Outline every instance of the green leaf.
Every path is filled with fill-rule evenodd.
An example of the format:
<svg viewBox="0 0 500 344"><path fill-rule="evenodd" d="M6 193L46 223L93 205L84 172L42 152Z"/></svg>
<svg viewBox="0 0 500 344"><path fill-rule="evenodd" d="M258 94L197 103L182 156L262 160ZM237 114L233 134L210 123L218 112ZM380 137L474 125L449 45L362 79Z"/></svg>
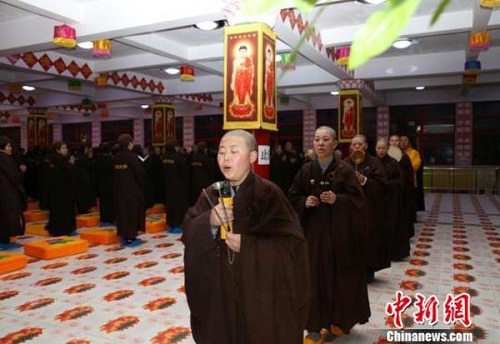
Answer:
<svg viewBox="0 0 500 344"><path fill-rule="evenodd" d="M243 12L247 15L253 16L275 10L278 11L284 8L295 7L303 13L307 13L311 11L314 7L317 1L318 0L252 0L240 0Z"/></svg>
<svg viewBox="0 0 500 344"><path fill-rule="evenodd" d="M362 65L372 58L379 55L388 49L394 41L398 38L412 16L420 4L421 0L401 0L397 1L393 0L388 2L388 6L385 10L374 13L360 30L356 33L354 41L351 47L348 69L353 69Z"/></svg>
<svg viewBox="0 0 500 344"><path fill-rule="evenodd" d="M450 0L442 0L433 16L431 20L431 26L435 24L450 2Z"/></svg>
<svg viewBox="0 0 500 344"><path fill-rule="evenodd" d="M299 11L303 13L307 13L311 12L315 5L317 1L318 0L294 0L293 2L295 6L299 9Z"/></svg>
<svg viewBox="0 0 500 344"><path fill-rule="evenodd" d="M244 14L250 16L254 16L259 14L263 14L280 8L285 4L286 0L240 0L241 7Z"/></svg>

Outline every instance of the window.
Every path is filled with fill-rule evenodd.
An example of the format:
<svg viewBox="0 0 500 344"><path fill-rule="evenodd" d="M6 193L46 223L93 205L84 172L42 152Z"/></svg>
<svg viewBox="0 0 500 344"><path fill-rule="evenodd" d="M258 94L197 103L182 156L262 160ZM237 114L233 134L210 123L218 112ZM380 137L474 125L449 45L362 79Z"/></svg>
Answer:
<svg viewBox="0 0 500 344"><path fill-rule="evenodd" d="M181 147L182 145L183 147L183 118L181 117L176 117L175 120L175 136Z"/></svg>
<svg viewBox="0 0 500 344"><path fill-rule="evenodd" d="M151 118L148 118L144 119L144 134L143 132L144 138L144 142L146 147L152 144L152 129L151 125L152 121Z"/></svg>
<svg viewBox="0 0 500 344"><path fill-rule="evenodd" d="M429 105L401 106L390 107L390 113L391 125L390 134L405 135L409 136L412 146L419 151L424 165L454 165L454 141L456 104L431 104Z"/></svg>
<svg viewBox="0 0 500 344"><path fill-rule="evenodd" d="M473 165L500 165L500 139L499 135L500 131L500 102L482 102L473 104Z"/></svg>
<svg viewBox="0 0 500 344"><path fill-rule="evenodd" d="M336 109L321 109L316 111L316 121L317 127L324 126L328 126L333 128L337 131L337 126L338 110Z"/></svg>
<svg viewBox="0 0 500 344"><path fill-rule="evenodd" d="M298 152L302 152L302 148L303 140L302 142L303 132L303 110L295 110L293 111L282 111L278 112L278 131L271 131L270 136L270 142L271 146L279 144L283 144L287 141L291 141L294 147Z"/></svg>
<svg viewBox="0 0 500 344"><path fill-rule="evenodd" d="M202 141L205 141L209 147L214 148L218 147L220 139L223 134L223 115L210 115L208 116L195 116L195 143Z"/></svg>
<svg viewBox="0 0 500 344"><path fill-rule="evenodd" d="M87 142L87 143L91 144L92 140L91 129L91 122L81 123L62 124L62 140L67 144L69 151L79 148L83 141Z"/></svg>
<svg viewBox="0 0 500 344"><path fill-rule="evenodd" d="M123 120L119 121L107 121L101 122L101 142L115 142L120 134L127 133L133 136L133 120Z"/></svg>

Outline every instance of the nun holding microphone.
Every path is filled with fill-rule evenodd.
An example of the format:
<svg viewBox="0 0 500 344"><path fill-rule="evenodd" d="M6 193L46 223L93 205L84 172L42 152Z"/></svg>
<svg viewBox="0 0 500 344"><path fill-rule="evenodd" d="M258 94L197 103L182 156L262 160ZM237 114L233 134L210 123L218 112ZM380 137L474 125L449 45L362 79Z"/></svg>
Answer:
<svg viewBox="0 0 500 344"><path fill-rule="evenodd" d="M281 189L273 183L251 172L251 166L257 159L257 148L254 136L245 130L233 130L225 134L220 143L217 156L218 164L226 180L214 184L202 192L198 200L185 216L182 226L184 230L182 240L185 246L185 288L190 311L193 337L198 344L223 343L301 343L309 306L309 271L307 247L298 217Z"/></svg>

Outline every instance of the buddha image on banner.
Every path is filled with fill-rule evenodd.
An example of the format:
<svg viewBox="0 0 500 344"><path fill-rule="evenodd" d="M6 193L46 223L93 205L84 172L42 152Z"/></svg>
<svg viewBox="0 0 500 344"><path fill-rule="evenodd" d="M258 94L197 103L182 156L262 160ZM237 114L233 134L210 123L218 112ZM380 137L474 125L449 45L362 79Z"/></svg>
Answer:
<svg viewBox="0 0 500 344"><path fill-rule="evenodd" d="M166 140L165 129L165 120L164 111L163 107L153 107L152 124L152 145L161 145L165 144Z"/></svg>
<svg viewBox="0 0 500 344"><path fill-rule="evenodd" d="M356 135L360 133L361 98L361 93L356 90L349 90L345 91L341 91L339 95L338 127L339 129L339 142L348 142Z"/></svg>
<svg viewBox="0 0 500 344"><path fill-rule="evenodd" d="M172 108L167 108L167 135L167 139L175 138L175 116L174 109Z"/></svg>
<svg viewBox="0 0 500 344"><path fill-rule="evenodd" d="M276 83L275 72L276 68L275 57L275 46L274 41L266 35L263 35L264 48L263 61L264 82L263 93L263 122L276 123Z"/></svg>
<svg viewBox="0 0 500 344"><path fill-rule="evenodd" d="M36 130L35 117L31 116L28 116L27 125L27 136L28 146L31 147L35 146L36 144Z"/></svg>
<svg viewBox="0 0 500 344"><path fill-rule="evenodd" d="M37 145L42 146L47 146L48 142L48 129L47 118L45 117L37 117L37 122L36 126L37 130L37 137L36 135L37 141Z"/></svg>
<svg viewBox="0 0 500 344"><path fill-rule="evenodd" d="M227 52L229 55L226 60L227 65L228 85L226 85L228 91L226 100L227 112L227 121L257 121L257 70L256 66L258 37L257 32L243 33L228 35L227 44Z"/></svg>

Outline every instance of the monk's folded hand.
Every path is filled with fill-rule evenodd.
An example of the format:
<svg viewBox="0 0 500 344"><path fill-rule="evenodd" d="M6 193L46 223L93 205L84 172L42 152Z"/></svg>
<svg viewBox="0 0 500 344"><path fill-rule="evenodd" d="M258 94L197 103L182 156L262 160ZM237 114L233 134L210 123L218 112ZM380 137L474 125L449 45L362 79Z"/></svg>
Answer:
<svg viewBox="0 0 500 344"><path fill-rule="evenodd" d="M305 203L305 207L308 208L318 206L320 202L319 201L317 197L311 195L307 197Z"/></svg>
<svg viewBox="0 0 500 344"><path fill-rule="evenodd" d="M221 203L219 203L213 207L210 213L210 222L211 226L218 227L216 226L221 226L222 223L225 223L230 222L234 220L233 213L233 206L231 205L226 205L224 211L224 205Z"/></svg>
<svg viewBox="0 0 500 344"><path fill-rule="evenodd" d="M241 234L235 234L231 232L229 232L227 233L226 242L227 246L233 251L238 253L240 252L241 244Z"/></svg>
<svg viewBox="0 0 500 344"><path fill-rule="evenodd" d="M321 202L330 204L334 204L336 200L336 194L333 192L329 190L329 191L322 192L320 195L320 198Z"/></svg>

